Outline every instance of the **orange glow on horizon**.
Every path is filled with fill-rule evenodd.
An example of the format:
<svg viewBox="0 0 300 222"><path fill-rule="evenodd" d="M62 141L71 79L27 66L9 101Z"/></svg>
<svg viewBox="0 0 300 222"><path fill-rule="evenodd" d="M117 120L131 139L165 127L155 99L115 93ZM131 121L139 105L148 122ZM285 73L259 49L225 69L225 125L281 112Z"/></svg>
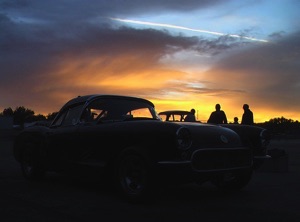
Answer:
<svg viewBox="0 0 300 222"><path fill-rule="evenodd" d="M205 108L205 112L203 106L195 106L196 102L194 101L183 101L169 100L149 99L154 103L157 113L167 110L185 110L189 111L191 108L195 108L196 112L196 118L202 122L206 123L207 119L208 119L211 112L214 111L214 104L209 105ZM275 111L259 111L252 107L252 109L254 116L254 123L263 123L270 120L270 119L279 118L283 117L287 119L291 119L295 121L299 120L297 117L297 115L293 116L289 113L279 113ZM243 110L239 107L238 113L234 107L232 108L227 107L226 110L224 109L229 123L233 122L233 119L235 116L238 117L240 123L242 119ZM58 108L56 111L55 109L39 113L34 108L35 114L41 114L46 116L50 113L58 111ZM71 99L70 97L66 100ZM28 108L31 109L33 108Z"/></svg>
<svg viewBox="0 0 300 222"><path fill-rule="evenodd" d="M228 122L233 122L233 117L238 117L240 123L243 113L242 104L246 96L245 92L226 90L234 87L237 82L242 82L241 78L233 81L227 81L231 76L226 72L218 73L221 70L214 70L210 72L217 72L221 77L218 81L217 90L213 90L215 81L214 76L207 73L189 73L165 68L162 64L152 63L148 61L141 61L138 55L128 55L126 54L112 59L109 57L96 57L84 55L64 55L60 63L57 67L45 68L42 78L43 78L44 84L35 85L32 91L37 94L43 95L44 100L35 105L29 98L30 105L24 104L25 107L31 109L37 114L42 114L46 116L50 113L59 111L62 105L71 99L79 95L94 94L115 94L142 97L148 99L154 103L157 112L168 110L189 110L193 107L196 111L196 116L199 121L206 122L211 112L215 110L215 104L220 103L227 116ZM261 107L259 102L252 98L249 102L250 108L254 114L254 121L258 123L282 116L288 119L296 120L300 119L298 113L284 110L274 110L269 107ZM203 87L207 91L201 89L202 82L212 84L208 86L203 85ZM223 82L227 82L225 87L221 88ZM55 104L49 102L49 100L57 102ZM197 85L198 87L193 88L193 84Z"/></svg>
<svg viewBox="0 0 300 222"><path fill-rule="evenodd" d="M215 103L208 104L204 107L200 105L193 105L198 103L194 101L183 101L157 100L151 100L154 102L157 112L160 112L166 110L184 110L188 111L193 107L196 111L196 118L202 122L206 123L212 111L215 111L214 106L215 108ZM299 114L295 113L294 115L290 115L292 114L287 112L282 112L266 109L264 110L262 109L250 108L253 112L254 116L254 123L263 123L270 120L270 119L279 118L283 117L287 119L291 119L295 121L299 120ZM240 106L228 108L225 103L223 105L227 109L221 109L225 111L227 117L228 123L232 123L234 121L234 117L238 117L240 123L242 119L243 110Z"/></svg>

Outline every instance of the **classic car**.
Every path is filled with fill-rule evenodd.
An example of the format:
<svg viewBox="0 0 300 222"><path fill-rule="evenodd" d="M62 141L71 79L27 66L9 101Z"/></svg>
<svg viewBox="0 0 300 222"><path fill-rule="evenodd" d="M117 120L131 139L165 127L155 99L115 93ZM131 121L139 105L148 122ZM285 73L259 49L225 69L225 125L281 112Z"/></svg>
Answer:
<svg viewBox="0 0 300 222"><path fill-rule="evenodd" d="M237 133L240 137L244 146L249 147L253 150L253 169L257 169L263 164L265 160L271 158L267 153L267 149L270 142L271 136L270 132L265 128L254 125L230 124L219 124L217 125L231 129ZM179 110L166 110L168 111L163 111L158 114L163 121L172 122L185 122L185 117L191 114L191 111ZM200 121L196 121L200 123Z"/></svg>
<svg viewBox="0 0 300 222"><path fill-rule="evenodd" d="M251 179L253 167L253 153L251 149L243 145L239 135L230 129L218 126L192 123L162 121L158 115L152 102L146 99L119 95L100 95L96 94L76 97L67 102L60 110L50 126L40 125L34 125L23 129L16 138L14 145L14 157L20 164L24 177L30 180L42 179L49 172L73 172L79 169L99 169L103 170L103 175L95 174L98 178L103 176L103 182L107 182L106 175L111 183L123 197L130 201L141 201L153 197L165 184L197 182L200 186L202 182L210 181L219 188L223 190L238 190L246 186Z"/></svg>

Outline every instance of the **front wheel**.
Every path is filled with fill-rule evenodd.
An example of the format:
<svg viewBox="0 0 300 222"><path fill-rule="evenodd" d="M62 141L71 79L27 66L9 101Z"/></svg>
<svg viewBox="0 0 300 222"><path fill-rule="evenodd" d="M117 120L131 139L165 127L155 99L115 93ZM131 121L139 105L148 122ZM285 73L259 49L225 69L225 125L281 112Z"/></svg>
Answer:
<svg viewBox="0 0 300 222"><path fill-rule="evenodd" d="M148 199L153 188L151 185L152 183L151 178L151 174L150 169L144 158L139 155L135 154L123 154L119 159L116 164L115 180L117 188L126 199L132 202L140 202Z"/></svg>
<svg viewBox="0 0 300 222"><path fill-rule="evenodd" d="M227 172L219 175L215 177L212 181L212 182L215 186L221 190L226 191L235 191L239 190L243 188L248 184L252 177L252 170L241 170L243 171L231 172Z"/></svg>

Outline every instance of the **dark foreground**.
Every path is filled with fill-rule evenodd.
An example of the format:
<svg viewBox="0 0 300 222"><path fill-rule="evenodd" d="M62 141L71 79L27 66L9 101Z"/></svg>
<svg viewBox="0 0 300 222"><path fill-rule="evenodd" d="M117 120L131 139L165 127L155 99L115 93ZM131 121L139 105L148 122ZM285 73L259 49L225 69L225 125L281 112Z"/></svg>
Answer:
<svg viewBox="0 0 300 222"><path fill-rule="evenodd" d="M270 146L285 149L289 157L288 170L278 170L274 172L269 167L262 171L256 171L251 182L246 188L239 192L231 194L225 194L218 191L210 184L206 184L200 187L195 184L191 184L174 188L168 190L155 202L148 204L132 205L122 200L108 187L101 184L101 174L97 180L87 177L66 176L54 174L48 174L44 181L36 183L31 183L25 180L21 174L19 166L12 156L12 149L13 141L8 138L0 138L0 221L7 222L14 222L25 221L36 222L53 221L57 222L102 221L137 221L141 222L150 221L190 221L246 221L283 222L300 221L300 140L288 141L274 141Z"/></svg>

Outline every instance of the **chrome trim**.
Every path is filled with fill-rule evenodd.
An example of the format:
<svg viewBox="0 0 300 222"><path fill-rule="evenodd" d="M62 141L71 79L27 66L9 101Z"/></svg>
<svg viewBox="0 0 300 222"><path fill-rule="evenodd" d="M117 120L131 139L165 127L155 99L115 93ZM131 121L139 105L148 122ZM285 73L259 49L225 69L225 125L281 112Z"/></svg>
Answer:
<svg viewBox="0 0 300 222"><path fill-rule="evenodd" d="M197 169L194 167L193 166L193 161L194 155L199 154L199 152L204 151L219 151L223 152L230 151L234 151L245 150L250 151L250 149L246 147L238 147L236 148L210 148L198 149L194 151L192 155L190 160L186 160L170 161L158 161L157 163L160 165L165 165L165 166L169 165L170 167L174 166L181 166L185 165L186 167L190 167L190 170L194 172L202 173L209 172L219 172L236 170L245 169L250 169L253 165L253 159L250 155L249 158L250 158L249 161L250 161L247 165L246 163L241 166L227 166L227 168L204 169Z"/></svg>
<svg viewBox="0 0 300 222"><path fill-rule="evenodd" d="M220 172L227 171L238 170L245 169L249 169L252 167L250 166L242 166L244 167L239 167L227 168L223 169L225 168L216 169L208 170L198 170L193 168L193 170L200 173L209 172Z"/></svg>
<svg viewBox="0 0 300 222"><path fill-rule="evenodd" d="M193 153L200 151L213 150L219 150L217 151L222 150L220 151L229 150L249 150L249 148L247 147L237 147L233 148L206 148L196 149Z"/></svg>
<svg viewBox="0 0 300 222"><path fill-rule="evenodd" d="M191 171L193 171L199 173L219 172L220 172L236 170L246 169L250 169L251 168L250 164L249 166L238 167L226 168L225 169L223 168L207 170L198 170L192 167L190 164L193 162L191 161L159 161L158 164L163 165L168 165L172 166L177 165L190 165Z"/></svg>
<svg viewBox="0 0 300 222"><path fill-rule="evenodd" d="M219 150L220 152L233 151L241 151L243 150L252 152L250 151L252 150L247 147L237 147L235 148L209 148L199 149L194 151L191 157L191 166L193 171L198 172L215 172L226 171L244 169L250 169L253 165L253 156L251 155L249 155L249 163L244 163L243 165L239 166L229 166L221 168L209 169L198 169L194 167L193 162L195 155L197 155L203 151L216 151L216 154Z"/></svg>
<svg viewBox="0 0 300 222"><path fill-rule="evenodd" d="M269 155L264 155L266 156L254 156L254 159L269 159L273 158Z"/></svg>
<svg viewBox="0 0 300 222"><path fill-rule="evenodd" d="M159 161L158 164L171 164L169 165L173 164L171 165L180 164L191 164L192 161Z"/></svg>

